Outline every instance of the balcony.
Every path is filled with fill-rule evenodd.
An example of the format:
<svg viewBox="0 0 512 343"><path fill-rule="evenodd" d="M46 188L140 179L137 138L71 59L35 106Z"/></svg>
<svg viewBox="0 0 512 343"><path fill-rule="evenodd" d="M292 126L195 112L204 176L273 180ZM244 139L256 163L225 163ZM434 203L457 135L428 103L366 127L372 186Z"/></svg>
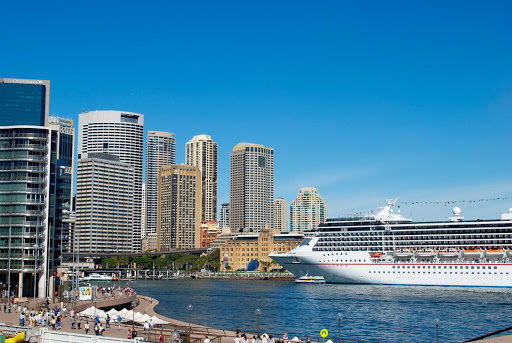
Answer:
<svg viewBox="0 0 512 343"><path fill-rule="evenodd" d="M0 144L0 150L20 150L41 151L45 151L46 149L46 145L42 144Z"/></svg>
<svg viewBox="0 0 512 343"><path fill-rule="evenodd" d="M45 172L46 170L46 168L45 167L35 166L0 166L0 171L18 171L37 172Z"/></svg>

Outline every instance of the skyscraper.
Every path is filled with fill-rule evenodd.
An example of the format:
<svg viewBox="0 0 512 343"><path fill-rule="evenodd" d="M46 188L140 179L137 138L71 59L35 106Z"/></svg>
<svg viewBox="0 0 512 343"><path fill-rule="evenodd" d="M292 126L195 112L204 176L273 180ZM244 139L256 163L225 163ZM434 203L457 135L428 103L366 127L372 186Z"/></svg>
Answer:
<svg viewBox="0 0 512 343"><path fill-rule="evenodd" d="M168 251L176 249L183 249L200 248L201 244L201 234L200 230L201 220L201 173L196 166L177 165L161 167L158 179L158 206L157 251Z"/></svg>
<svg viewBox="0 0 512 343"><path fill-rule="evenodd" d="M221 206L220 215L219 228L222 229L226 227L229 227L229 203L222 203Z"/></svg>
<svg viewBox="0 0 512 343"><path fill-rule="evenodd" d="M82 154L77 164L77 177L76 216L75 229L77 242L76 246L81 254L98 254L113 253L130 254L133 250L132 242L133 238L134 202L134 177L133 166L125 162L120 162L119 156L101 153Z"/></svg>
<svg viewBox="0 0 512 343"><path fill-rule="evenodd" d="M319 224L324 223L327 217L327 206L321 196L317 193L317 189L313 188L301 188L296 198L292 203L290 207L290 231L293 232L302 233L303 231L317 228Z"/></svg>
<svg viewBox="0 0 512 343"><path fill-rule="evenodd" d="M118 156L120 161L130 164L133 168L134 188L133 220L132 221L133 227L132 236L133 252L137 252L141 251L141 239L142 189L143 155L143 115L129 112L113 111L93 111L81 113L79 117L78 150L78 160L82 159L82 154L87 154L97 152L109 154Z"/></svg>
<svg viewBox="0 0 512 343"><path fill-rule="evenodd" d="M253 231L257 232L265 228L265 224L272 225L273 179L273 149L258 144L244 143L239 143L233 149L230 154L230 227L233 232L244 231Z"/></svg>
<svg viewBox="0 0 512 343"><path fill-rule="evenodd" d="M288 232L287 219L288 213L286 199L278 197L273 204L273 228L278 230L281 232Z"/></svg>
<svg viewBox="0 0 512 343"><path fill-rule="evenodd" d="M190 165L198 167L202 175L202 188L201 221L216 221L217 205L217 143L212 140L210 136L206 135L196 135L191 140L186 143L186 165Z"/></svg>
<svg viewBox="0 0 512 343"><path fill-rule="evenodd" d="M172 133L157 131L148 131L146 145L146 234L156 234L157 228L157 220L158 174L161 167L176 164L176 150L175 135Z"/></svg>
<svg viewBox="0 0 512 343"><path fill-rule="evenodd" d="M0 233L0 281L19 297L34 296L45 297L53 293L53 274L69 247L69 226L63 223L63 210L70 210L73 161L73 148L74 130L70 120L48 116L49 102L49 81L41 80L0 79Z"/></svg>

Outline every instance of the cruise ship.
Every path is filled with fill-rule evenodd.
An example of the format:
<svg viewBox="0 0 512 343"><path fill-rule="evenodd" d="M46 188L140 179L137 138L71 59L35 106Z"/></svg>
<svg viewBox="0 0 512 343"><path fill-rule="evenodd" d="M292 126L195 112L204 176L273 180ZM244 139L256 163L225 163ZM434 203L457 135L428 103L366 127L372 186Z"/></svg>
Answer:
<svg viewBox="0 0 512 343"><path fill-rule="evenodd" d="M458 207L453 208L453 215L448 221L432 222L414 222L394 212L395 199L380 209L376 215L352 216L329 219L315 230L305 233L306 238L299 246L287 253L281 254L273 253L269 256L298 278L307 275L323 276L328 283L448 286L495 287L512 287L512 209L495 220L464 220Z"/></svg>

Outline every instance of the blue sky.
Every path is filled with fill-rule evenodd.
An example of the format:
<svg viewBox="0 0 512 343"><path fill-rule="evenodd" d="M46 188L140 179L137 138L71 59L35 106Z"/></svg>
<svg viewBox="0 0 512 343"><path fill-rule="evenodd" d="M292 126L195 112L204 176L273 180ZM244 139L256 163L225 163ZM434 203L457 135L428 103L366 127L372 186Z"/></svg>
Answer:
<svg viewBox="0 0 512 343"><path fill-rule="evenodd" d="M508 1L413 1L320 1L248 1L134 2L126 1L52 2L6 2L2 6L0 77L51 79L51 113L76 120L82 109L92 110L111 109L137 112L145 115L145 128L176 133L178 162L184 162L184 144L195 134L210 134L219 144L219 203L229 200L229 151L240 141L260 143L275 149L275 196L283 196L290 204L301 187L316 187L328 204L330 216L374 209L388 198L399 196L405 201L473 199L512 196L511 126L512 122L512 3ZM497 217L512 205L510 200L461 205L463 214L470 218ZM452 214L448 205L401 205L402 213L417 219L440 219Z"/></svg>

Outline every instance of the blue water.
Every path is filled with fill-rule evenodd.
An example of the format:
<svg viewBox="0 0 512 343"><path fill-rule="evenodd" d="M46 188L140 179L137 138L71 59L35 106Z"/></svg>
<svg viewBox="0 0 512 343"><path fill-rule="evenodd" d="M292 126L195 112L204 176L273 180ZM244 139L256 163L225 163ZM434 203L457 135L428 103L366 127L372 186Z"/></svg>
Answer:
<svg viewBox="0 0 512 343"><path fill-rule="evenodd" d="M297 285L292 282L278 281L182 279L163 281L137 281L131 285L141 294L151 296L161 301L155 310L162 315L188 322L187 304L193 304L192 323L218 328L233 330L239 327L244 331L257 332L257 317L254 310L259 307L262 312L260 318L261 332L287 332L290 337L318 336L322 328L329 330L329 338L336 342L338 335L337 313L341 312L344 317L342 321L342 338L358 339L385 342L436 342L434 318L440 318L439 342L460 342L512 326L512 289L506 289L399 286L343 285Z"/></svg>

